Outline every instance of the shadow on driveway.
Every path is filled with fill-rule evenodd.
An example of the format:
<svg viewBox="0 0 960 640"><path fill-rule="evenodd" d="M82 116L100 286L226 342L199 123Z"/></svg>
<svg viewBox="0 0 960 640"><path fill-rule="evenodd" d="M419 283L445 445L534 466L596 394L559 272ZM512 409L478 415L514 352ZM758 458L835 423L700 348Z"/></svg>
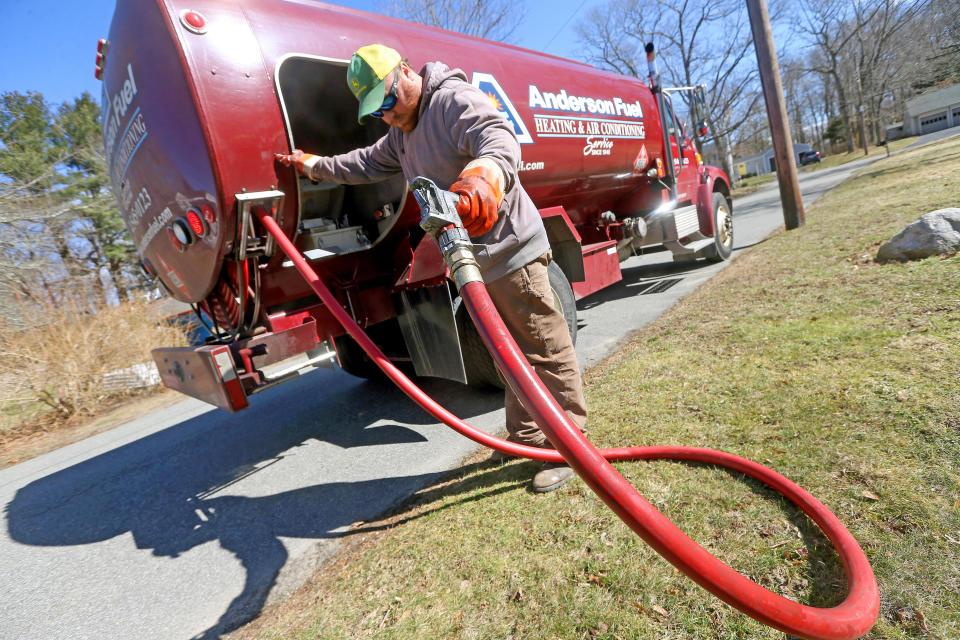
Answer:
<svg viewBox="0 0 960 640"><path fill-rule="evenodd" d="M155 556L174 558L213 539L239 559L246 573L244 587L215 625L197 637L216 638L258 615L288 558L280 537L319 539L340 537L352 522L374 518L444 474L403 475L400 468L390 477L354 482L327 482L261 497L217 495L222 490L278 462L312 439L347 448L425 442L423 434L402 424L432 424L436 422L390 385L356 380L342 373L320 370L259 396L251 408L237 415L221 411L209 412L35 481L19 490L5 509L10 538L29 546L72 546L101 542L130 531L138 549L150 549ZM430 381L424 386L457 415L478 415L502 407L502 394L480 394L453 383ZM383 415L398 423L376 420ZM198 588L195 599L205 598Z"/></svg>

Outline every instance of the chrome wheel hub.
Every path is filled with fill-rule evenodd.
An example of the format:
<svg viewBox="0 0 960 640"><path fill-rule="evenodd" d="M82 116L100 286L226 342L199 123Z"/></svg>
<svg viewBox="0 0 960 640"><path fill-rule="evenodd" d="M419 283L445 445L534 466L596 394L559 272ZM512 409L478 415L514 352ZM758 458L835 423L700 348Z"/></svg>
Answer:
<svg viewBox="0 0 960 640"><path fill-rule="evenodd" d="M726 205L721 205L718 209L716 217L717 219L717 228L716 232L721 245L728 246L732 245L733 230L732 215Z"/></svg>

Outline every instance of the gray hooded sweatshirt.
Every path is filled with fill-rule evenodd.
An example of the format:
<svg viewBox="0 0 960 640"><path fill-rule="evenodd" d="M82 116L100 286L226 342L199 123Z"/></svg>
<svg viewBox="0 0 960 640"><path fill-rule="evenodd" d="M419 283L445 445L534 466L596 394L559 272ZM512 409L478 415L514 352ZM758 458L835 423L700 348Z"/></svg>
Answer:
<svg viewBox="0 0 960 640"><path fill-rule="evenodd" d="M517 174L521 158L520 147L511 125L494 107L487 96L467 82L466 74L459 69L450 69L441 62L432 62L419 71L423 81L418 124L409 134L392 126L386 135L370 146L339 155L324 157L314 166L311 178L322 181L349 184L371 183L402 173L409 184L416 176L426 176L443 189L449 189L469 162L478 158L488 158L498 163L505 177L504 199L498 213L498 220L488 233L472 238L475 254L485 280L491 282L524 266L548 251L550 247L539 212L519 182Z"/></svg>

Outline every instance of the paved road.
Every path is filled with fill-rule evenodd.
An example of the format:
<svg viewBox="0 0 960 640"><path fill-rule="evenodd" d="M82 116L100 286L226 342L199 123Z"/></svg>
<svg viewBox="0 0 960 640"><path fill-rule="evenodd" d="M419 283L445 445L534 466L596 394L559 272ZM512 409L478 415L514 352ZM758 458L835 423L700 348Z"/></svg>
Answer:
<svg viewBox="0 0 960 640"><path fill-rule="evenodd" d="M341 372L321 369L255 397L252 409L234 416L192 400L0 472L0 503L5 505L0 544L0 638L128 638L168 640L218 637L303 583L317 565L337 549L339 539L353 522L376 517L456 466L477 446L434 421L393 388L353 378ZM665 263L665 252L632 258L623 264L624 281L580 302L578 350L583 365L593 365L726 265L686 267ZM772 186L735 202L735 231L738 250L759 243L782 224L778 191ZM454 412L489 433L502 428L502 397L468 391L457 384L431 381L424 388ZM844 178L862 162L802 176L801 185L808 203Z"/></svg>

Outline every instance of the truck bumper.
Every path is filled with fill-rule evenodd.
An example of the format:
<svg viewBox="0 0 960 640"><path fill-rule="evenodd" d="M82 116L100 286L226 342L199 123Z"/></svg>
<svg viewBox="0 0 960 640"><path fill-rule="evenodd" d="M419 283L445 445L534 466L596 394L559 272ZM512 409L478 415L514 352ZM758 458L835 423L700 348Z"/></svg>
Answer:
<svg viewBox="0 0 960 640"><path fill-rule="evenodd" d="M316 347L318 340L315 320L309 318L301 324L281 331L259 335L227 344L207 345L198 347L160 348L151 351L165 386L232 412L241 411L249 406L248 396L275 384L279 380L265 376L261 368L307 352Z"/></svg>
<svg viewBox="0 0 960 640"><path fill-rule="evenodd" d="M165 386L219 407L234 412L247 408L249 404L229 347L224 345L209 346L153 349L152 354Z"/></svg>

